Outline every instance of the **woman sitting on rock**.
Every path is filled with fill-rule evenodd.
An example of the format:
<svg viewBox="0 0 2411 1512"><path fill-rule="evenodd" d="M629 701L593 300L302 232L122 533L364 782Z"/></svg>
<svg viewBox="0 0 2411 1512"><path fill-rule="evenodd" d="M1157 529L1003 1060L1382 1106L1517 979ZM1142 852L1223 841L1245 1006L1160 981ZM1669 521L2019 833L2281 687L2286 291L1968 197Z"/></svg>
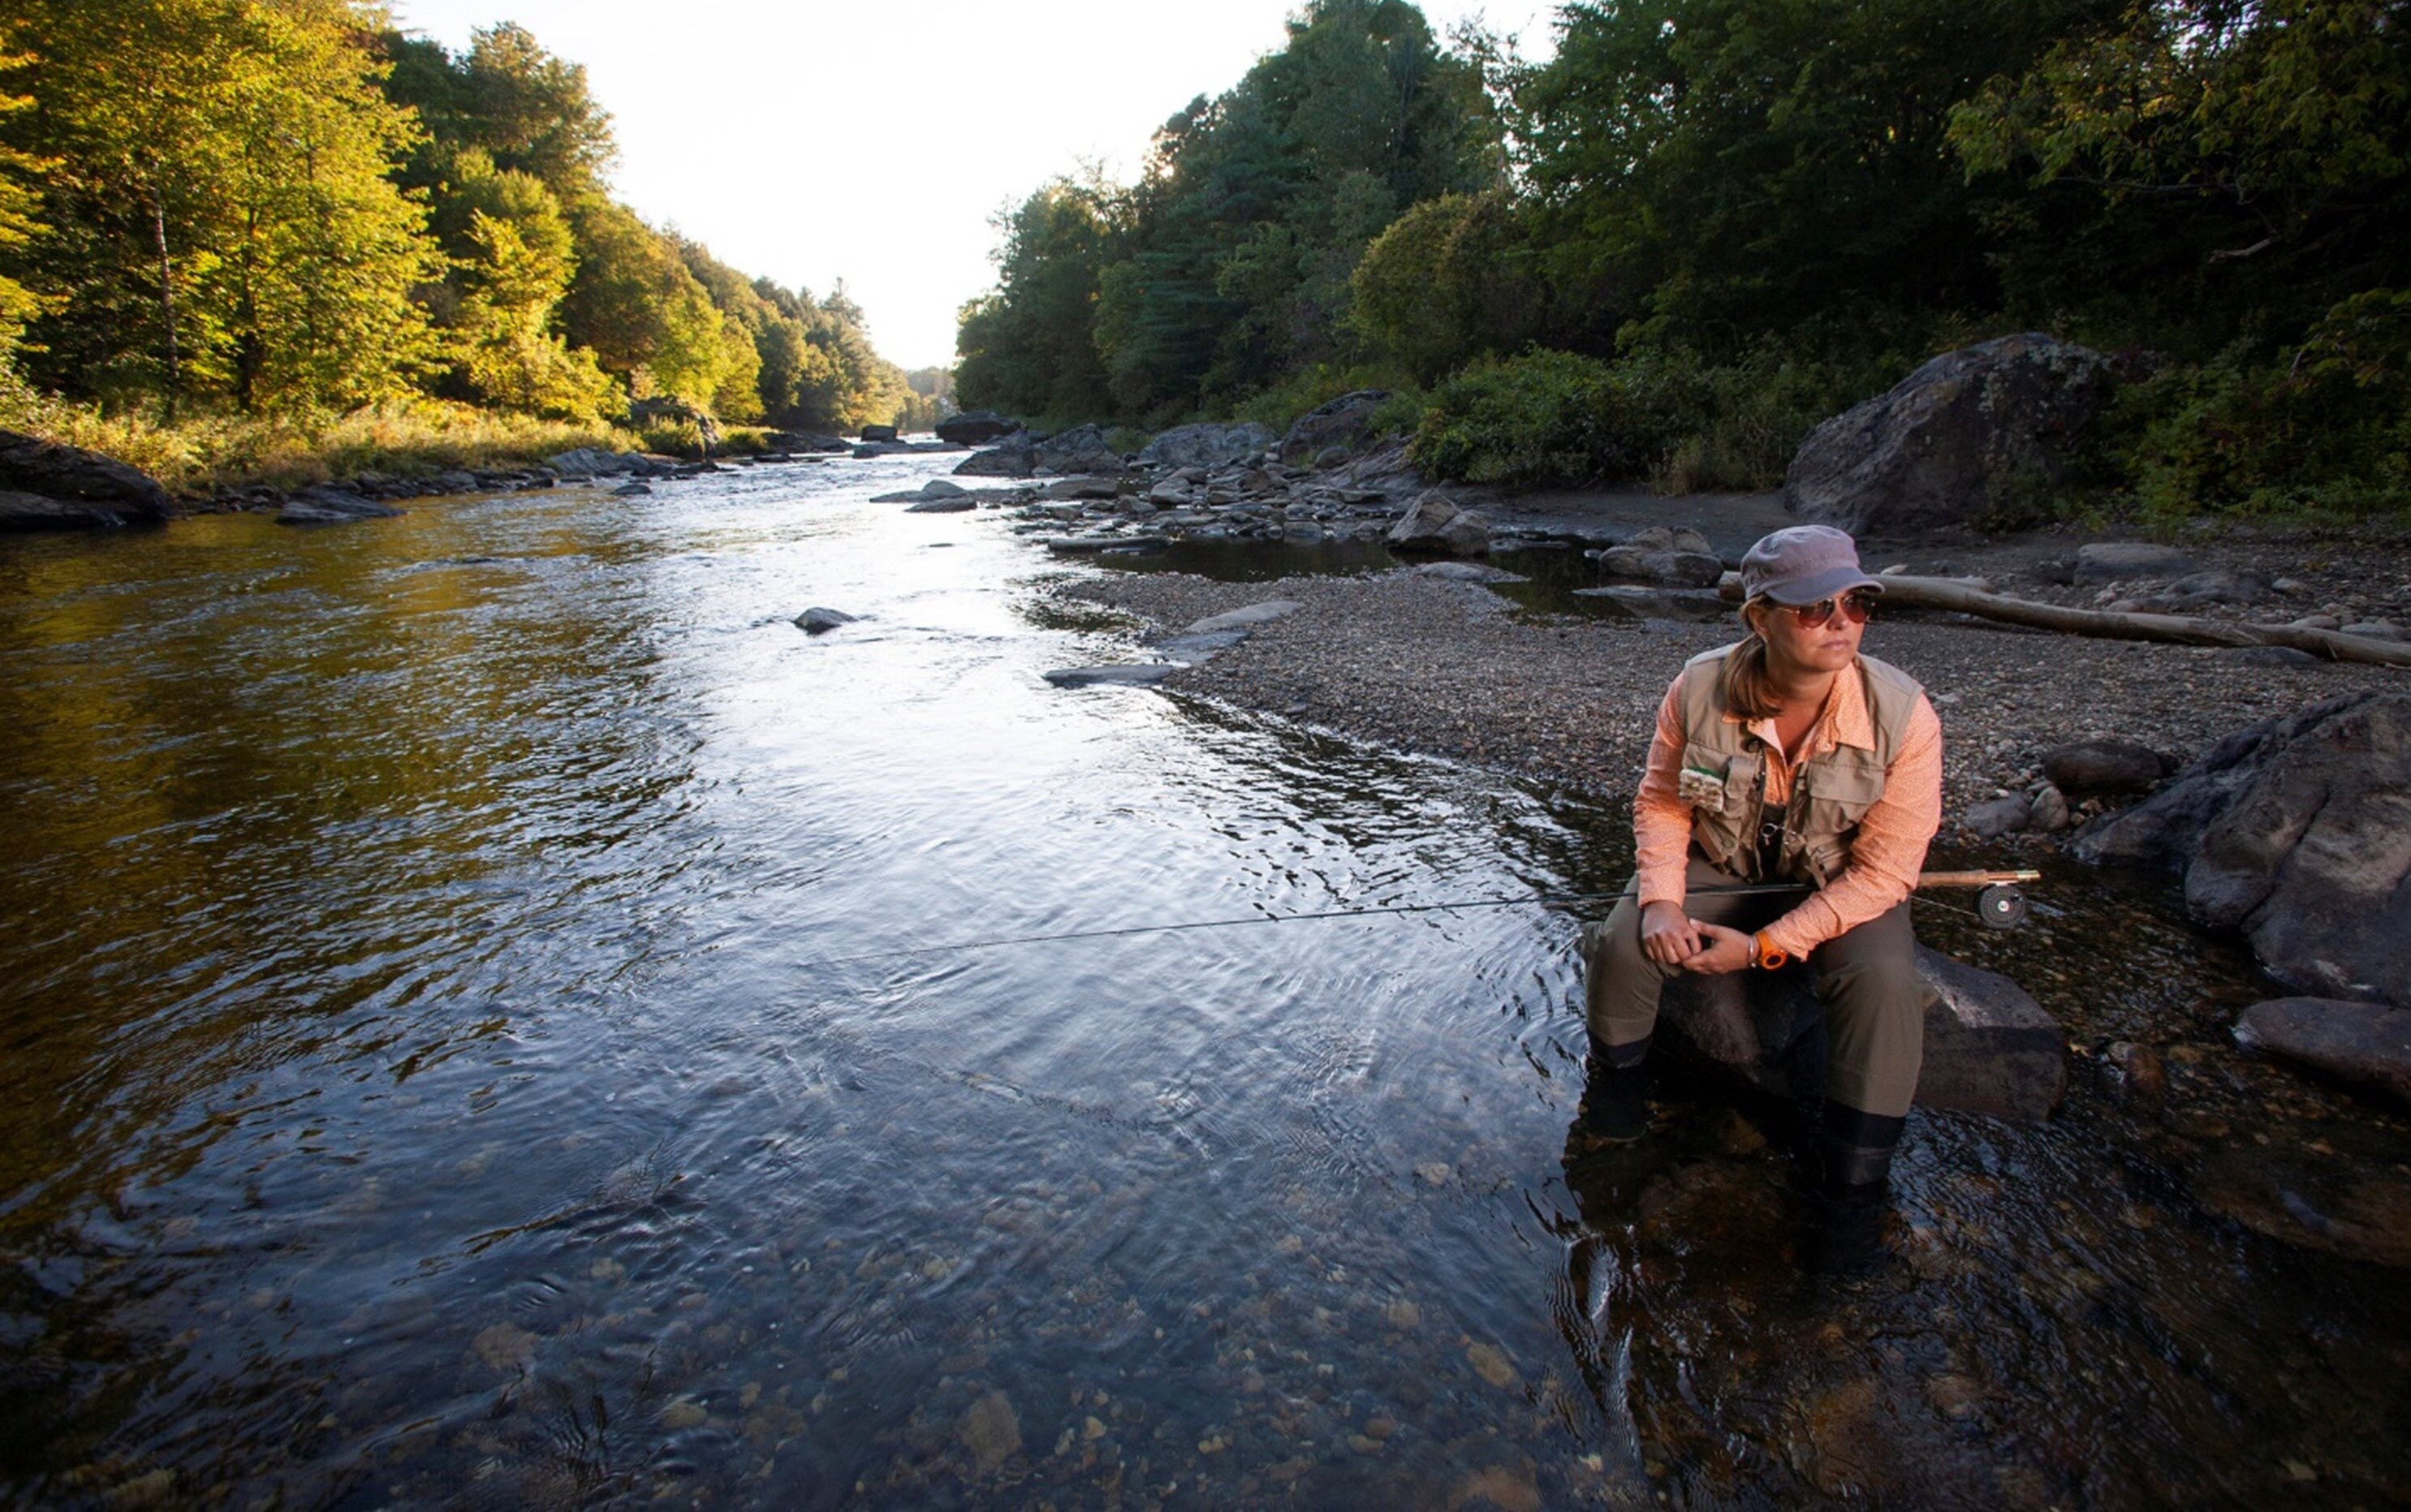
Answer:
<svg viewBox="0 0 2411 1512"><path fill-rule="evenodd" d="M1879 581L1863 572L1851 537L1827 526L1778 530L1753 545L1742 562L1744 641L1690 660L1667 691L1635 806L1636 881L1605 921L1585 930L1592 1078L1583 1120L1592 1134L1615 1141L1637 1139L1646 1128L1645 1062L1662 983L1676 973L1722 974L1807 960L1825 1008L1830 1054L1822 1125L1827 1193L1845 1199L1880 1193L1921 1066L1921 1002L1907 902L1940 817L1940 724L1918 682L1859 649ZM1781 882L1804 883L1808 893L1717 894L1713 889Z"/></svg>

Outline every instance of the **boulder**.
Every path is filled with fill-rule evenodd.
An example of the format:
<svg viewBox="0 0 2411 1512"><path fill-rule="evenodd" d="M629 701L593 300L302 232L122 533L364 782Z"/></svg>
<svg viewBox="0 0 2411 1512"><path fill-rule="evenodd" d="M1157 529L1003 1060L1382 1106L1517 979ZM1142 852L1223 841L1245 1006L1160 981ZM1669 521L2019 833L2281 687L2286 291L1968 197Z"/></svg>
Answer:
<svg viewBox="0 0 2411 1512"><path fill-rule="evenodd" d="M977 499L968 493L956 496L925 498L912 504L903 512L907 514L935 514L969 512L977 509Z"/></svg>
<svg viewBox="0 0 2411 1512"><path fill-rule="evenodd" d="M1274 443L1275 438L1269 428L1251 422L1238 425L1195 424L1175 428L1155 437L1137 456L1142 464L1173 468L1197 467L1222 468L1254 460Z"/></svg>
<svg viewBox="0 0 2411 1512"><path fill-rule="evenodd" d="M133 522L157 522L175 517L180 512L163 486L137 469L108 456L15 431L0 430L0 529L109 527Z"/></svg>
<svg viewBox="0 0 2411 1512"><path fill-rule="evenodd" d="M766 436L766 444L770 450L794 454L826 454L850 452L852 443L838 436L782 430L775 430Z"/></svg>
<svg viewBox="0 0 2411 1512"><path fill-rule="evenodd" d="M1108 446L1103 429L1091 423L1044 439L1036 444L1036 465L1060 474L1083 473L1103 474L1125 471L1122 457Z"/></svg>
<svg viewBox="0 0 2411 1512"><path fill-rule="evenodd" d="M1020 423L1001 416L989 409L958 413L941 420L934 429L940 439L957 445L978 446L1023 429Z"/></svg>
<svg viewBox="0 0 2411 1512"><path fill-rule="evenodd" d="M968 489L942 479L929 479L919 489L892 492L872 497L869 502L875 503L903 502L913 503L944 499L967 499L972 497Z"/></svg>
<svg viewBox="0 0 2411 1512"><path fill-rule="evenodd" d="M1490 547L1486 520L1476 512L1464 510L1438 490L1429 490L1418 498L1386 534L1387 545L1398 551L1443 551L1461 556L1485 555Z"/></svg>
<svg viewBox="0 0 2411 1512"><path fill-rule="evenodd" d="M2105 739L2054 747L2044 753L2041 764L2044 775L2060 790L2085 794L2109 794L2147 792L2171 771L2175 764L2150 748L2133 742Z"/></svg>
<svg viewBox="0 0 2411 1512"><path fill-rule="evenodd" d="M2077 584L2094 584L2140 578L2182 577L2198 571L2194 560L2177 548L2143 542L2111 542L2091 544L2079 548L2072 574Z"/></svg>
<svg viewBox="0 0 2411 1512"><path fill-rule="evenodd" d="M1629 544L1608 548L1600 553L1598 561L1600 576L1636 580L1678 588L1701 589L1715 588L1725 572L1720 558L1704 551L1655 549Z"/></svg>
<svg viewBox="0 0 2411 1512"><path fill-rule="evenodd" d="M873 443L882 442L893 443L900 440L897 426L891 425L866 425L860 427L859 439L864 442Z"/></svg>
<svg viewBox="0 0 2411 1512"><path fill-rule="evenodd" d="M2187 574L2152 594L2145 606L2158 612L2189 613L2204 605L2251 603L2269 594L2268 580L2258 574L2218 568Z"/></svg>
<svg viewBox="0 0 2411 1512"><path fill-rule="evenodd" d="M2361 691L2338 697L2232 734L2145 802L2090 824L2070 849L2087 864L2160 866L2182 871L2188 910L2200 925L2244 932L2265 969L2296 990L2326 996L2411 1004L2411 691Z"/></svg>
<svg viewBox="0 0 2411 1512"><path fill-rule="evenodd" d="M1920 946L1916 952L1917 968L1926 989L1923 1057L1916 1100L1925 1107L2024 1119L2043 1119L2059 1104L2067 1083L2064 1034L2054 1019L2012 981ZM1805 966L1771 972L1740 972L1710 977L1679 976L1667 982L1660 1000L1661 1024L1710 1062L1778 1097L1820 1092L1821 1084L1793 1088L1792 1079L1822 1076L1822 1009Z"/></svg>
<svg viewBox="0 0 2411 1512"><path fill-rule="evenodd" d="M1978 838L1990 839L2026 830L2032 818L2032 804L2024 795L2011 794L1969 806L1962 817L1962 825Z"/></svg>
<svg viewBox="0 0 2411 1512"><path fill-rule="evenodd" d="M1815 428L1793 457L1783 486L1786 506L1805 520L1832 524L1855 533L1901 535L1956 526L1980 525L2029 511L2032 490L2060 482L2073 448L2107 403L2113 381L2108 357L2037 332L1997 339L1934 358L1888 392Z"/></svg>
<svg viewBox="0 0 2411 1512"><path fill-rule="evenodd" d="M580 447L556 454L545 459L545 463L562 479L579 480L626 473L634 470L639 459L636 454L625 454L596 447Z"/></svg>
<svg viewBox="0 0 2411 1512"><path fill-rule="evenodd" d="M825 607L815 606L806 610L793 622L809 632L816 635L855 621L858 617L840 611Z"/></svg>
<svg viewBox="0 0 2411 1512"><path fill-rule="evenodd" d="M973 453L953 470L957 476L995 476L1023 478L1030 476L1038 465L1036 442L1025 431L1016 431L1003 439L998 445Z"/></svg>
<svg viewBox="0 0 2411 1512"><path fill-rule="evenodd" d="M650 495L652 490L649 484L638 481L630 481L622 484L611 491L611 497L635 497Z"/></svg>
<svg viewBox="0 0 2411 1512"><path fill-rule="evenodd" d="M276 523L289 525L325 525L402 516L405 511L330 486L307 487L291 494L276 517Z"/></svg>
<svg viewBox="0 0 2411 1512"><path fill-rule="evenodd" d="M2243 1048L2294 1061L2346 1080L2374 1086L2404 1102L2411 1102L2411 1008L2317 997L2293 997L2262 1001L2243 1012L2234 1029L2235 1039Z"/></svg>
<svg viewBox="0 0 2411 1512"><path fill-rule="evenodd" d="M1280 440L1278 450L1282 460L1294 463L1314 459L1332 447L1353 449L1365 441L1373 413L1392 396L1385 390L1357 390L1342 395L1311 410L1297 419Z"/></svg>

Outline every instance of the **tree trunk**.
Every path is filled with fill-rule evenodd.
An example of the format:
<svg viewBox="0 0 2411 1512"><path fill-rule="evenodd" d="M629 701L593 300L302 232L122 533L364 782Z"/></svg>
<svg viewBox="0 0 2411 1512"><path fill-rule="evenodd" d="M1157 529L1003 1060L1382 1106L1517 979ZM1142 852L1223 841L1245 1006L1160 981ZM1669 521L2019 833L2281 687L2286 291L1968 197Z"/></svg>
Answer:
<svg viewBox="0 0 2411 1512"><path fill-rule="evenodd" d="M160 294L166 342L167 384L164 404L165 419L171 424L176 420L181 380L181 374L171 277L171 267L165 222L163 198L154 187L151 196L153 214L154 243L159 266Z"/></svg>

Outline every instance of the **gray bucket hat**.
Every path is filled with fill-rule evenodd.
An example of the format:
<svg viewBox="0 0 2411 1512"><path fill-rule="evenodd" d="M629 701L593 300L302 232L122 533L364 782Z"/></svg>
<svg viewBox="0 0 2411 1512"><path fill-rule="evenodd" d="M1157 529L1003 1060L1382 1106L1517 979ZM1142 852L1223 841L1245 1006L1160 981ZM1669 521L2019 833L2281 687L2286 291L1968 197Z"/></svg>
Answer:
<svg viewBox="0 0 2411 1512"><path fill-rule="evenodd" d="M1852 537L1841 531L1822 524L1784 528L1762 537L1747 550L1740 568L1746 599L1764 597L1786 606L1807 605L1863 587L1881 593L1884 584L1863 570Z"/></svg>

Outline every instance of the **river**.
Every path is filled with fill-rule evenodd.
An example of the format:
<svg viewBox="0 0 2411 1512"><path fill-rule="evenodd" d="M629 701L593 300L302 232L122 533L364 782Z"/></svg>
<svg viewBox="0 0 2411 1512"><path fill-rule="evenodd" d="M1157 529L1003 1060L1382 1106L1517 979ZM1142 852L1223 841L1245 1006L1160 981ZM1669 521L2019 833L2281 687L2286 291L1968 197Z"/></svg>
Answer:
<svg viewBox="0 0 2411 1512"><path fill-rule="evenodd" d="M402 518L311 532L226 515L145 533L0 540L0 1494L65 1505L568 1505L671 1499L709 1505L1732 1505L1865 1495L1899 1505L2119 1505L2404 1495L2411 1304L2374 1267L2275 1243L2216 1213L2117 1133L2140 1120L2087 1065L2062 1119L2035 1128L1921 1113L1901 1159L1892 1263L1870 1278L1820 1278L1800 1263L1805 1206L1758 1113L1676 1077L1662 1138L1605 1156L1569 1144L1582 1039L1570 911L1527 906L901 953L1024 936L1597 888L1621 879L1620 821L1518 782L1144 691L1050 689L1040 672L1129 654L1121 631L1049 605L1056 562L989 514L917 516L867 499L942 473L952 458L739 469L623 500L585 488L419 502ZM2249 995L2243 966L2187 939L2166 901L2074 881L2020 958L1963 930L1952 946L2024 975L2050 1006L2107 993L2087 1029ZM2136 943L2124 967L2070 973L2058 951L2105 909ZM791 623L812 604L862 617L820 637ZM2259 1092L2201 1092L2229 1129Z"/></svg>

